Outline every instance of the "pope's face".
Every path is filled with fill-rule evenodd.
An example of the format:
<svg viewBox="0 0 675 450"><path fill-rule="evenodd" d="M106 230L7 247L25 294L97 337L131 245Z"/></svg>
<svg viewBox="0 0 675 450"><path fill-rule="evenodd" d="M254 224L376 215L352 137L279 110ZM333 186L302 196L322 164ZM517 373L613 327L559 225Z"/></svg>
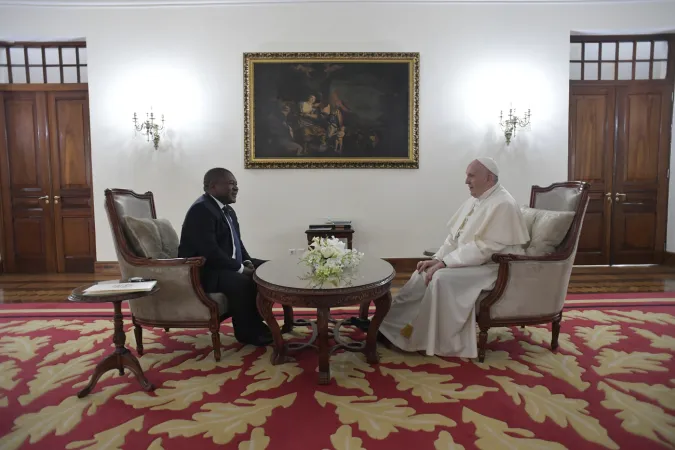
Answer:
<svg viewBox="0 0 675 450"><path fill-rule="evenodd" d="M493 186L492 179L489 170L477 161L473 161L467 168L466 173L466 178L465 183L469 186L470 194L477 199L479 197Z"/></svg>

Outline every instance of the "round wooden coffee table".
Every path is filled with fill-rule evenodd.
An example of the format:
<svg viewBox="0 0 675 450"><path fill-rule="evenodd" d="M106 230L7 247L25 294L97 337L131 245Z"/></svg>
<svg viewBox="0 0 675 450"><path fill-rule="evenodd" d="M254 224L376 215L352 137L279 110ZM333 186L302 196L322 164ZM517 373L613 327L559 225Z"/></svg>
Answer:
<svg viewBox="0 0 675 450"><path fill-rule="evenodd" d="M121 302L129 300L135 300L155 294L159 289L157 283L151 291L115 294L93 295L84 295L85 290L97 283L80 286L73 290L68 299L73 302L84 303L99 303L112 302L114 309L114 330L113 341L116 347L114 352L98 363L88 385L78 393L79 399L87 396L94 388L100 377L109 370L119 370L120 375L124 375L124 367L128 368L134 375L145 391L153 391L154 387L145 376L138 360L125 346L126 338L123 326L123 316L121 310Z"/></svg>
<svg viewBox="0 0 675 450"><path fill-rule="evenodd" d="M346 276L345 280L337 286L328 283L319 287L314 287L310 281L305 279L309 273L309 268L298 260L296 256L266 262L254 271L254 280L258 285L257 307L271 330L274 341L274 351L270 361L275 365L294 360L288 353L307 347L318 347L312 344L318 338L319 366L319 384L330 384L329 355L341 348L351 351L362 351L370 364L376 364L380 361L376 350L378 329L390 307L392 299L390 289L395 272L390 263L378 258L364 256L359 266ZM290 306L317 308L317 321L296 321L293 323L311 326L314 332L308 343L297 345L285 343L272 309L274 303ZM330 319L330 308L366 304L374 300L376 311L368 329L366 342L344 342L339 335L339 330L343 321ZM329 323L333 323L332 336L336 344L329 349ZM285 331L289 331L289 321L286 313L286 322Z"/></svg>

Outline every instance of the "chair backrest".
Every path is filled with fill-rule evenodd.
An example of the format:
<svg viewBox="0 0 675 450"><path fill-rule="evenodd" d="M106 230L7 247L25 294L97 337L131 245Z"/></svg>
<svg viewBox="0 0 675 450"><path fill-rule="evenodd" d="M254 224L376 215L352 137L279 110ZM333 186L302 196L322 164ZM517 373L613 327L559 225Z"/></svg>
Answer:
<svg viewBox="0 0 675 450"><path fill-rule="evenodd" d="M110 224L118 259L123 258L129 263L138 257L134 253L122 225L124 216L129 216L137 218L156 218L156 212L154 202L154 198L152 192L147 192L144 194L139 194L131 190L123 189L105 189L105 207L108 218Z"/></svg>
<svg viewBox="0 0 675 450"><path fill-rule="evenodd" d="M575 254L585 214L589 199L589 183L578 181L570 181L568 182L554 183L547 187L533 186L531 190L530 207L534 208L558 211L574 211L575 215L574 219L565 237L557 249L556 256L565 255L565 259Z"/></svg>

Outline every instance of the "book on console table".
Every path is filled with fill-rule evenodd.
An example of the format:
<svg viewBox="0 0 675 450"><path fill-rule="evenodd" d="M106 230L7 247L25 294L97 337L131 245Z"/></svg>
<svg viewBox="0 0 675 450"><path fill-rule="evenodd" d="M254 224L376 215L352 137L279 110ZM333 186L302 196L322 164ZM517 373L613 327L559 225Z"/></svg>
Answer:
<svg viewBox="0 0 675 450"><path fill-rule="evenodd" d="M349 220L328 219L324 222L319 224L310 224L308 229L317 230L344 230L351 229L351 221Z"/></svg>
<svg viewBox="0 0 675 450"><path fill-rule="evenodd" d="M157 282L155 279L151 281L139 282L131 282L123 283L125 282L111 283L99 283L92 286L83 291L83 295L109 295L139 292L148 292L153 289Z"/></svg>

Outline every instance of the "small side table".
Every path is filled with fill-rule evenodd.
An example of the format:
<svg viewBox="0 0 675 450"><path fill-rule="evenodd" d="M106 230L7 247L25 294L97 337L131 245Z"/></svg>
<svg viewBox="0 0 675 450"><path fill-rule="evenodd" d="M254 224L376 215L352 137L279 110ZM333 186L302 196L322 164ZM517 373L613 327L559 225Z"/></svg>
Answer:
<svg viewBox="0 0 675 450"><path fill-rule="evenodd" d="M352 238L354 233L354 229L333 229L329 230L323 229L307 229L305 232L307 236L308 245L311 245L314 237L324 238L328 238L333 237L340 239L347 239L347 248L352 250Z"/></svg>
<svg viewBox="0 0 675 450"><path fill-rule="evenodd" d="M113 341L116 347L114 352L98 363L88 385L77 394L80 399L86 396L94 389L97 382L102 375L110 370L119 370L120 375L124 375L124 367L128 368L135 375L143 390L150 391L156 389L145 376L138 360L125 346L126 338L123 326L123 317L120 306L123 301L139 299L155 294L159 289L157 284L150 292L140 292L100 295L84 295L84 291L94 284L80 286L73 290L67 300L80 303L97 303L112 302L114 307L114 330Z"/></svg>

